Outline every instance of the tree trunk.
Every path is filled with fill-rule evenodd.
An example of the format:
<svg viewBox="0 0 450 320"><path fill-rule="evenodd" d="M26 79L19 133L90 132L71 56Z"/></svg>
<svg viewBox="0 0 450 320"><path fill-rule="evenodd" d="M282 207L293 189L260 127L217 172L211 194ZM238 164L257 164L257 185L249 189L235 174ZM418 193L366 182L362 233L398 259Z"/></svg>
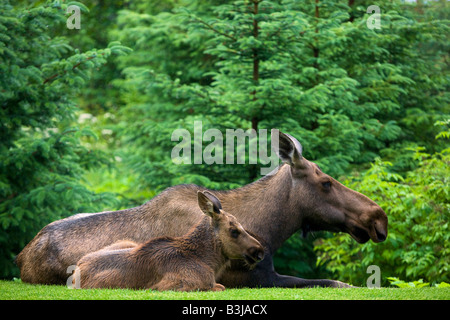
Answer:
<svg viewBox="0 0 450 320"><path fill-rule="evenodd" d="M252 78L255 85L259 83L259 64L260 60L259 59L258 50L254 48L253 50L253 73ZM250 167L249 177L252 181L256 179L258 175L258 166L255 164L251 164ZM258 131L259 116L255 114L251 120L252 129L257 133ZM253 37L257 38L259 34L259 30L258 21L255 19L253 19ZM258 14L258 8L260 0L253 0L253 13L254 15ZM254 90L252 94L253 94L253 101L256 101L256 90Z"/></svg>

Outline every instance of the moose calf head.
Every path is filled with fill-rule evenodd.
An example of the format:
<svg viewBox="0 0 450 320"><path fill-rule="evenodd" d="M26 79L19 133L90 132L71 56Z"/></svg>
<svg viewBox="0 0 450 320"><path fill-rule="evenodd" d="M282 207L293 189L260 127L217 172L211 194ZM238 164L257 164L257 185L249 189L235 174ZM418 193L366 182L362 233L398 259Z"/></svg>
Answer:
<svg viewBox="0 0 450 320"><path fill-rule="evenodd" d="M222 210L221 201L208 191L198 191L198 202L199 206L204 213L212 218L211 222L215 230L216 235L222 244L222 249L225 256L230 259L243 259L251 266L253 266L264 258L264 250L261 244L244 229L234 216Z"/></svg>

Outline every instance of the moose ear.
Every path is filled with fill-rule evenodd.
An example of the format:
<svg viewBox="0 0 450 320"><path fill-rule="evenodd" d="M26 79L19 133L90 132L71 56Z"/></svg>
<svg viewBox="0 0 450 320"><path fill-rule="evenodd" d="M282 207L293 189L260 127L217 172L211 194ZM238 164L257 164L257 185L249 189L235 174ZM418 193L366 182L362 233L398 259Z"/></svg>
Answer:
<svg viewBox="0 0 450 320"><path fill-rule="evenodd" d="M302 155L302 146L299 141L295 138L288 134L283 133L277 130L272 134L272 139L276 138L276 133L278 133L279 143L276 152L279 158L284 162L294 167L300 168L304 167L304 159Z"/></svg>
<svg viewBox="0 0 450 320"><path fill-rule="evenodd" d="M198 191L198 203L201 210L207 215L213 217L216 215L220 214L220 211L222 208L221 204L218 198L211 193L207 191Z"/></svg>

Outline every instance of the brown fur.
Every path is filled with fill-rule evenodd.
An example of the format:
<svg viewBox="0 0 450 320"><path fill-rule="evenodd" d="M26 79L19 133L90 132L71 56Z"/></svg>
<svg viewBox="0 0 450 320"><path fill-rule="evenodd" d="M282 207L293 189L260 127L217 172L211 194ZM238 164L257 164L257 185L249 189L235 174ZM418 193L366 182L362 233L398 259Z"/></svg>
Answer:
<svg viewBox="0 0 450 320"><path fill-rule="evenodd" d="M357 242L364 242L371 239L375 242L383 241L387 235L387 216L376 203L365 196L346 187L320 170L316 164L303 158L300 143L294 138L280 132L278 156L285 164L281 165L275 174L266 176L244 187L227 191L213 191L220 199L224 209L235 216L246 230L265 246L265 259L251 271L241 263L232 261L231 268L226 270L219 280L228 287L245 286L263 286L298 287L321 286L341 287L346 284L331 280L309 280L277 274L273 267L272 256L285 240L298 230L302 230L305 236L310 230L324 230L348 232ZM202 214L197 205L197 191L207 189L194 185L178 185L165 190L148 202L138 207L125 210L90 214L80 214L54 222L43 228L18 256L17 263L21 270L22 281L33 283L63 284L70 275L65 272L70 265L75 265L80 258L86 254L100 249L122 239L127 239L140 243L159 236L181 236L201 220ZM330 181L330 189L323 185Z"/></svg>
<svg viewBox="0 0 450 320"><path fill-rule="evenodd" d="M206 215L187 235L180 237L160 237L139 245L130 241L120 241L83 257L78 263L74 279L79 277L81 288L148 288L156 290L174 290L181 291L204 290L224 290L225 286L216 283L216 279L223 271L230 259L245 259L253 264L261 260L265 254L260 243L246 232L233 216L220 209L220 201L208 192L198 192L199 204ZM213 206L214 199L219 206Z"/></svg>

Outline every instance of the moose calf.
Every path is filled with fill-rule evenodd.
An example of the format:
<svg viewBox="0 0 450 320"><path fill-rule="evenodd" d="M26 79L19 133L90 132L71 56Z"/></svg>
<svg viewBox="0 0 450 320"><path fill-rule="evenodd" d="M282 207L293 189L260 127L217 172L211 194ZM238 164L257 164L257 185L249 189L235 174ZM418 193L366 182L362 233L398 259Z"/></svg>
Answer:
<svg viewBox="0 0 450 320"><path fill-rule="evenodd" d="M220 291L226 288L222 285L215 282L231 259L244 259L251 267L264 258L264 250L260 243L246 232L234 216L223 211L220 201L212 194L206 191L198 191L198 205L206 216L183 237L159 237L139 245L130 241L119 241L98 251L86 255L79 260L75 273L74 279L80 279L80 288L123 288L188 291L197 290L207 290Z"/></svg>

